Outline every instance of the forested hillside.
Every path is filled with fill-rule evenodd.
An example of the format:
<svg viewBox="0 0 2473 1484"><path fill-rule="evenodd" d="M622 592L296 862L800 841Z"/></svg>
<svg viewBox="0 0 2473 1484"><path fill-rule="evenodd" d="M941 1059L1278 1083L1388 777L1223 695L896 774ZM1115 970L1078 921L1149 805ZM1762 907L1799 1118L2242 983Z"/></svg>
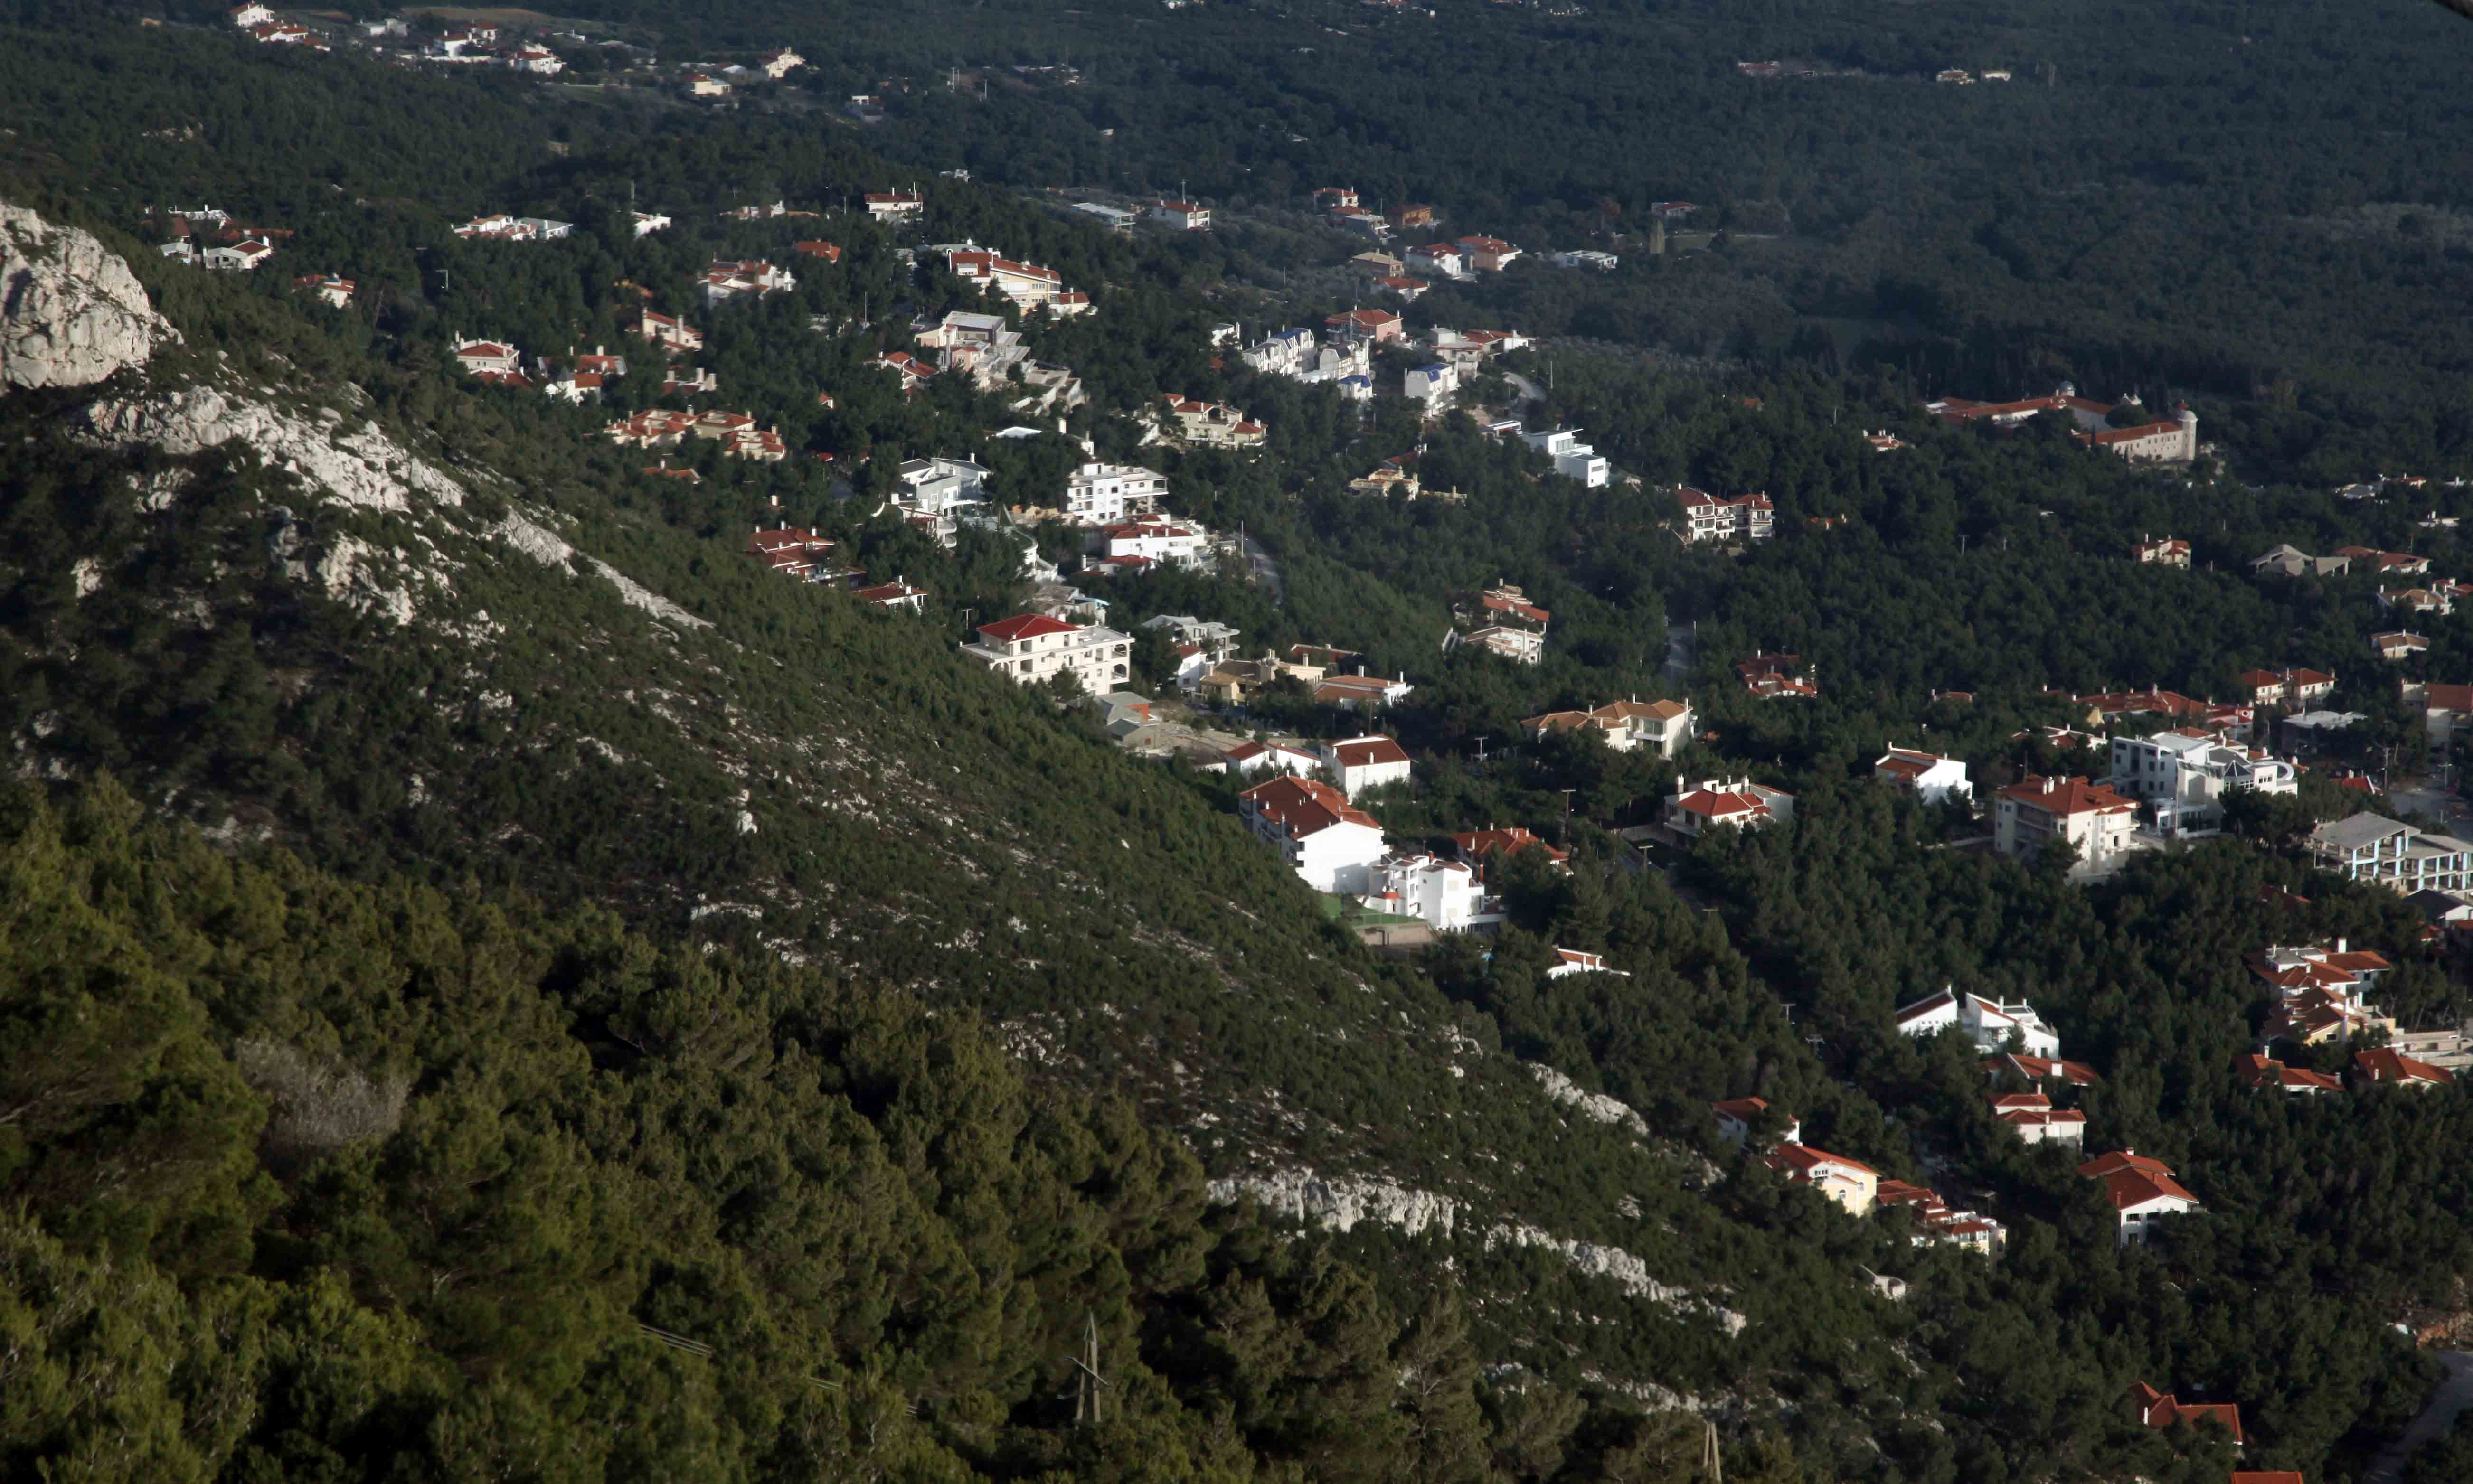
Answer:
<svg viewBox="0 0 2473 1484"><path fill-rule="evenodd" d="M2235 24L2201 6L2137 75L2073 93L2137 27L1923 12L1891 42L1821 7L1304 11L577 5L583 20L728 58L795 41L816 65L740 108L251 44L192 5L160 27L44 4L0 31L0 194L117 252L181 338L105 383L0 396L0 1474L63 1478L1693 1480L1712 1423L1738 1481L2221 1480L2229 1440L2136 1426L2121 1400L2133 1380L2243 1407L2245 1466L2358 1481L2435 1370L2394 1326L2465 1315L2473 1105L2463 1090L2255 1093L2234 1075L2268 1009L2247 954L2345 937L2396 962L2379 995L2414 1028L2464 1017L2463 970L2395 895L2309 873L2281 836L2372 800L2320 774L2237 831L2083 886L1970 847L1972 824L1863 780L1889 743L1952 753L1990 790L2066 762L2034 729L2088 722L2073 692L2153 686L2221 697L2253 666L2320 665L2355 711L2330 766L2418 767L2432 748L2396 682L2473 680L2473 618L2433 615L2413 659L2373 660L2382 576L2253 576L2269 545L2412 551L2464 576L2463 486L2352 502L2327 483L2468 457L2453 237L2314 260L2296 230L2175 299L2152 275L2230 243L2236 195L2301 218L2394 199L2465 203L2413 30L2327 39L2347 76L2391 67L2319 157L2226 156L2289 81L2297 8L2244 8L2245 80L2190 39ZM985 674L953 642L1024 599L1019 528L965 528L948 553L882 508L905 458L979 459L999 505L1044 505L1086 455L1161 468L1175 514L1259 542L1278 582L1163 570L1104 579L1114 624L1185 613L1237 625L1248 649L1340 644L1417 687L1384 721L1419 771L1366 805L1404 845L1518 823L1569 847L1500 868L1506 925L1408 957L1372 952L1236 822L1229 779L1126 754L1079 708ZM1254 373L1209 344L1214 323L1316 323L1351 298L1283 253L1344 257L1294 198L1338 174L1480 226L1576 243L1685 193L1741 239L1582 281L1533 271L1429 295L1411 320L1540 329L1478 384L1539 426L1577 424L1634 479L1585 489L1466 419ZM1897 1035L1888 1013L1947 986L2034 1004L2087 1065L2087 1145L2168 1159L2207 1210L2131 1249L2068 1147L2028 1148L1992 1117L1975 1047ZM1096 300L1086 320L999 312L1090 395L1053 418L945 374L913 396L876 360L981 297L927 247L970 239L1051 266ZM1916 407L1922 388L2005 394L2068 376L2197 400L2219 455L2163 473L2083 448L2052 427L1949 429ZM1825 1148L1997 1212L2010 1238L1997 1257L1929 1242L1899 1213L1858 1220L1717 1135L1709 1103L1757 1093ZM666 406L636 320L647 308L702 324L711 395L781 436L780 463L614 446L611 419ZM1791 786L1794 826L1651 856L1624 841L1690 776ZM1169 187L1176 160L1234 213L1212 236L1112 235L1006 183ZM551 358L607 344L641 366L588 407L462 374L454 348L482 336ZM1521 729L1539 712L1672 693L1700 708L1679 760ZM811 527L872 578L924 586L924 613L885 612L747 560L755 526ZM164 211L208 203L286 235L266 270L212 275L157 254ZM1508 579L1554 614L1536 666L1438 644L1468 591ZM1780 535L1737 556L1678 542L1671 482L1771 496ZM1161 393L1230 399L1270 429L1260 454L1143 442ZM1065 57L1085 81L965 99L932 84L946 66ZM1311 739L1369 725L1289 685L1256 697L1245 724ZM708 261L795 261L794 292L715 308L696 294ZM1809 659L1819 697L1754 701L1733 665L1763 649ZM452 226L490 211L574 223L556 242L463 240ZM1367 498L1347 485L1389 459L1454 499ZM2012 94L1916 81L1942 60L2019 67ZM2393 125L2392 173L2333 192L2348 153ZM859 195L931 180L916 225L871 221ZM1737 48L1870 75L1744 80ZM2048 252L2061 225L2088 240L2004 288L1982 264ZM2147 534L2189 539L2192 571L2129 562ZM882 129L834 115L905 71ZM294 286L307 273L354 278L346 309ZM2081 193L2101 134L2124 188ZM1599 954L1616 973L1557 973L1557 948Z"/></svg>

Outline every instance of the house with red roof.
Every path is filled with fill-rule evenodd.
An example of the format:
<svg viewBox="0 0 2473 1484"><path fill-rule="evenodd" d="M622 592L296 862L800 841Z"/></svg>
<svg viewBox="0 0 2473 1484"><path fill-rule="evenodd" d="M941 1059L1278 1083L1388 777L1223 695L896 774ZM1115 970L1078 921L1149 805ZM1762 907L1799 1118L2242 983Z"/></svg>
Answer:
<svg viewBox="0 0 2473 1484"><path fill-rule="evenodd" d="M1897 1180L1881 1179L1876 1189L1877 1209L1903 1209L1910 1211L1919 1229L1911 1239L1916 1244L1944 1243L1988 1255L2005 1245L2006 1233L2002 1224L1972 1210L1951 1209L1935 1191Z"/></svg>
<svg viewBox="0 0 2473 1484"><path fill-rule="evenodd" d="M1354 807L1336 788L1314 779L1282 776L1252 787L1238 796L1240 815L1257 837L1278 848L1288 864L1314 891L1360 896L1369 889L1372 868L1387 854L1381 828L1371 817Z"/></svg>
<svg viewBox="0 0 2473 1484"><path fill-rule="evenodd" d="M1758 1123L1771 1107L1766 1101L1755 1095L1717 1102L1711 1105L1720 1139L1740 1147L1746 1142ZM1800 1118L1782 1113L1785 1122L1782 1142L1800 1143Z"/></svg>
<svg viewBox="0 0 2473 1484"><path fill-rule="evenodd" d="M1550 712L1522 720L1524 731L1532 741L1554 732L1584 732L1597 734L1613 751L1629 752L1645 748L1669 759L1691 736L1693 712L1688 703L1669 700L1640 704L1635 697L1589 709Z"/></svg>
<svg viewBox="0 0 2473 1484"><path fill-rule="evenodd" d="M2078 878L2115 870L2129 848L2136 825L2136 802L2107 786L2079 778L2029 776L1999 791L1995 839L1996 850L2012 859L2032 860L2052 842L2065 842L2077 854L2071 874Z"/></svg>
<svg viewBox="0 0 2473 1484"><path fill-rule="evenodd" d="M2209 1422L2226 1428L2238 1449L2245 1441L2237 1405L2229 1403L2180 1403L2173 1395L2160 1392L2142 1380L2131 1384L2126 1398L2132 1414L2141 1424L2161 1430L2185 1423L2195 1426Z"/></svg>
<svg viewBox="0 0 2473 1484"><path fill-rule="evenodd" d="M2407 680L2400 682L2402 698L2407 706L2420 709L2431 745L2435 751L2445 751L2456 730L2473 719L2473 684L2437 682L2418 683Z"/></svg>
<svg viewBox="0 0 2473 1484"><path fill-rule="evenodd" d="M2271 991L2275 999L2262 1032L2267 1041L2287 1040L2309 1045L2395 1027L2392 1019L2365 998L2378 976L2394 966L2375 951L2349 949L2348 940L2340 937L2332 949L2315 945L2272 945L2249 957L2247 966Z"/></svg>
<svg viewBox="0 0 2473 1484"><path fill-rule="evenodd" d="M2289 1094L2314 1095L2322 1092L2342 1090L2342 1084L2335 1077L2305 1068L2294 1067L2262 1054L2251 1054L2237 1059L2236 1071L2244 1084L2251 1089L2278 1089Z"/></svg>
<svg viewBox="0 0 2473 1484"><path fill-rule="evenodd" d="M820 537L814 528L790 528L756 529L745 549L746 555L770 570L806 581L821 581L828 575L827 561L836 542Z"/></svg>
<svg viewBox="0 0 2473 1484"><path fill-rule="evenodd" d="M2275 707L2290 710L2306 710L2332 693L2338 680L2334 674L2297 667L2274 671L2256 669L2242 672L2237 678L2240 684L2248 694L2252 706L2262 709Z"/></svg>
<svg viewBox="0 0 2473 1484"><path fill-rule="evenodd" d="M1147 215L1151 221L1181 230L1206 230L1212 223L1210 209L1193 202L1160 200L1148 210Z"/></svg>
<svg viewBox="0 0 2473 1484"><path fill-rule="evenodd" d="M1695 839L1706 829L1722 825L1745 830L1791 821L1795 801L1793 795L1752 782L1747 777L1734 779L1681 780L1667 803L1664 822L1670 830L1688 839Z"/></svg>
<svg viewBox="0 0 2473 1484"><path fill-rule="evenodd" d="M2076 1167L2078 1177L2099 1183L2105 1200L2117 1216L2119 1244L2125 1246L2145 1243L2161 1219L2202 1209L2197 1198L2176 1182L2173 1170L2161 1161L2137 1155L2134 1150L2122 1150L2098 1157Z"/></svg>
<svg viewBox="0 0 2473 1484"><path fill-rule="evenodd" d="M1240 777L1253 777L1266 772L1295 777L1312 777L1321 769L1322 759L1316 753L1277 742L1247 741L1225 751L1222 754L1225 770Z"/></svg>
<svg viewBox="0 0 2473 1484"><path fill-rule="evenodd" d="M641 310L634 331L638 337L669 349L686 351L700 350L704 345L704 335L683 319L665 316L650 310Z"/></svg>
<svg viewBox="0 0 2473 1484"><path fill-rule="evenodd" d="M1405 335L1405 321L1397 314L1386 310L1359 308L1326 318L1326 333L1335 338L1351 343L1380 344L1399 340Z"/></svg>
<svg viewBox="0 0 2473 1484"><path fill-rule="evenodd" d="M2457 1081L2454 1072L2404 1054L2390 1047L2379 1047L2357 1051L2353 1060L2356 1079L2366 1084L2403 1086L2424 1090L2451 1087Z"/></svg>
<svg viewBox="0 0 2473 1484"><path fill-rule="evenodd" d="M2101 1079L2087 1064L2015 1053L2005 1053L1984 1059L1982 1064L1989 1081L1996 1085L2012 1080L2033 1087L2054 1082L2079 1088L2097 1085Z"/></svg>
<svg viewBox="0 0 2473 1484"><path fill-rule="evenodd" d="M1458 858L1482 870L1491 870L1496 861L1511 858L1532 850L1539 851L1554 870L1568 872L1568 854L1524 827L1489 826L1486 829L1454 834L1452 838Z"/></svg>
<svg viewBox="0 0 2473 1484"><path fill-rule="evenodd" d="M2192 557L2191 544L2186 540L2168 537L2161 539L2143 539L2131 546L2132 559L2140 563L2155 564L2187 570L2191 566Z"/></svg>
<svg viewBox="0 0 2473 1484"><path fill-rule="evenodd" d="M1454 244L1465 255L1469 266L1473 271L1500 273L1512 261L1520 257L1522 250L1502 239L1481 235L1470 235L1457 238Z"/></svg>
<svg viewBox="0 0 2473 1484"><path fill-rule="evenodd" d="M486 372L511 373L519 371L521 357L517 349L510 344L482 340L458 339L451 352L465 372L477 375Z"/></svg>
<svg viewBox="0 0 2473 1484"><path fill-rule="evenodd" d="M1970 1037L1979 1050L1989 1053L2005 1050L2014 1043L2029 1057L2056 1058L2060 1052L2058 1037L2027 1002L2004 1003L1949 986L1944 991L1895 1010L1894 1026L1901 1035L1920 1039L1954 1030Z"/></svg>
<svg viewBox="0 0 2473 1484"><path fill-rule="evenodd" d="M1413 766L1407 754L1391 738L1376 733L1349 739L1325 743L1321 751L1322 759L1335 777L1345 796L1352 802L1372 789L1411 782Z"/></svg>
<svg viewBox="0 0 2473 1484"><path fill-rule="evenodd" d="M1628 978L1630 972L1612 969L1600 954L1558 946L1554 948L1555 961L1543 975L1549 980L1580 973L1606 973Z"/></svg>
<svg viewBox="0 0 2473 1484"><path fill-rule="evenodd" d="M977 626L978 641L961 646L962 654L1022 685L1042 683L1061 674L1071 674L1089 694L1099 695L1122 685L1129 677L1132 643L1130 636L1103 626L1080 626L1042 614L1026 613Z"/></svg>
<svg viewBox="0 0 2473 1484"><path fill-rule="evenodd" d="M2054 1109L2048 1094L2036 1092L1987 1094L1994 1119L2016 1133L2024 1143L2034 1144L2049 1141L2082 1144L2086 1120L2082 1111Z"/></svg>
<svg viewBox="0 0 2473 1484"><path fill-rule="evenodd" d="M875 609L890 611L904 611L914 614L924 613L927 593L924 589L906 585L906 581L899 580L893 583L854 588L852 595L856 601Z"/></svg>
<svg viewBox="0 0 2473 1484"><path fill-rule="evenodd" d="M1738 662L1735 668L1743 681L1746 690L1757 699L1813 699L1820 694L1811 671L1799 655L1760 653Z"/></svg>
<svg viewBox="0 0 2473 1484"><path fill-rule="evenodd" d="M1673 491L1684 521L1680 534L1687 544L1768 539L1774 533L1774 504L1765 493L1750 493L1722 498L1693 488L1679 486Z"/></svg>
<svg viewBox="0 0 2473 1484"><path fill-rule="evenodd" d="M917 394L936 373L935 370L906 351L895 349L884 352L867 363L872 366L895 371L900 375L901 388L906 395Z"/></svg>
<svg viewBox="0 0 2473 1484"><path fill-rule="evenodd" d="M924 211L924 196L916 189L864 194L863 203L873 219L880 223L896 223L915 218Z"/></svg>
<svg viewBox="0 0 2473 1484"><path fill-rule="evenodd" d="M1881 1177L1878 1171L1862 1162L1795 1142L1784 1142L1765 1158L1765 1162L1791 1183L1811 1185L1854 1216L1866 1216L1874 1207Z"/></svg>
<svg viewBox="0 0 2473 1484"><path fill-rule="evenodd" d="M1936 804L1954 799L1972 803L1973 792L1964 762L1957 758L1892 746L1873 766L1874 778L1913 794L1925 804Z"/></svg>

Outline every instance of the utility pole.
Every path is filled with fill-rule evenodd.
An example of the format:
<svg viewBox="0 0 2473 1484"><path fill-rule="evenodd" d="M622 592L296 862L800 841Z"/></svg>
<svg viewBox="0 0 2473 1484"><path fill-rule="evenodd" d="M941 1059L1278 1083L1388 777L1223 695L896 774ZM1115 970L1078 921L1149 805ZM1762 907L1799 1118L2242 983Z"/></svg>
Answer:
<svg viewBox="0 0 2473 1484"><path fill-rule="evenodd" d="M1568 787L1558 791L1563 795L1564 802L1559 844L1568 849L1569 821L1573 796L1574 788Z"/></svg>
<svg viewBox="0 0 2473 1484"><path fill-rule="evenodd" d="M1485 759L1485 744L1490 738L1486 735L1480 735L1476 738L1477 749L1477 760L1481 765Z"/></svg>
<svg viewBox="0 0 2473 1484"><path fill-rule="evenodd" d="M1095 1425L1103 1422L1103 1400L1099 1392L1108 1385L1099 1373L1099 1346L1095 1328L1095 1315L1086 1309L1086 1335L1082 1354L1073 1361L1077 1369L1075 1424L1088 1422Z"/></svg>
<svg viewBox="0 0 2473 1484"><path fill-rule="evenodd" d="M1707 1484L1723 1484L1721 1453L1714 1422L1704 1424L1705 1428L1700 1467Z"/></svg>

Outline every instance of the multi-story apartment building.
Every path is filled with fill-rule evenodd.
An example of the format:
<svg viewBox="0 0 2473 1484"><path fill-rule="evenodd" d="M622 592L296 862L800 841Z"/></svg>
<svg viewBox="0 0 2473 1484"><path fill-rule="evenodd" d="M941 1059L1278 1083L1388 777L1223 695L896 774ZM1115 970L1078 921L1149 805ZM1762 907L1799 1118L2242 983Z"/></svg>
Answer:
<svg viewBox="0 0 2473 1484"><path fill-rule="evenodd" d="M2289 795L2297 792L2297 774L2293 764L2255 749L2226 744L2216 732L2189 727L2144 737L2115 737L2111 743L2111 776L2107 782L2118 792L2151 804L2158 832L2169 836L2213 827L2221 816L2221 798L2227 790L2247 787L2264 793Z"/></svg>
<svg viewBox="0 0 2473 1484"><path fill-rule="evenodd" d="M1675 492L1685 520L1684 539L1691 543L1769 539L1773 535L1774 506L1764 493L1750 493L1724 499L1689 487L1678 487Z"/></svg>
<svg viewBox="0 0 2473 1484"><path fill-rule="evenodd" d="M1151 515L1166 491L1166 476L1143 467L1094 463L1082 464L1068 479L1063 513L1075 524L1104 526L1120 524L1132 516Z"/></svg>
<svg viewBox="0 0 2473 1484"><path fill-rule="evenodd" d="M2078 861L2072 874L2079 876L2106 873L2117 866L2134 832L2136 802L2107 786L2081 778L2028 775L2018 783L2000 790L1995 845L2001 853L2018 859L2031 859L2053 841L2065 841L2076 850Z"/></svg>
<svg viewBox="0 0 2473 1484"><path fill-rule="evenodd" d="M978 627L978 642L962 646L962 654L1024 685L1046 682L1060 673L1072 673L1086 691L1095 695L1123 684L1130 677L1132 638L1103 626L1078 626L1040 614L1021 614Z"/></svg>

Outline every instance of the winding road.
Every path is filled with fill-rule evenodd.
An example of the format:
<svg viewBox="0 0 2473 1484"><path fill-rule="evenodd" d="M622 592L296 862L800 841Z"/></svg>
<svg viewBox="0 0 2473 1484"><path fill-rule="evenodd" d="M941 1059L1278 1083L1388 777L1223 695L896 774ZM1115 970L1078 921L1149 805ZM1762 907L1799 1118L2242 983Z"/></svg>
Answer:
<svg viewBox="0 0 2473 1484"><path fill-rule="evenodd" d="M2435 1387L2421 1411L2381 1453L2363 1476L2363 1484L2402 1484L2407 1460L2416 1450L2445 1434L2473 1400L2473 1352L2440 1352L2437 1357L2447 1369L2447 1376Z"/></svg>

